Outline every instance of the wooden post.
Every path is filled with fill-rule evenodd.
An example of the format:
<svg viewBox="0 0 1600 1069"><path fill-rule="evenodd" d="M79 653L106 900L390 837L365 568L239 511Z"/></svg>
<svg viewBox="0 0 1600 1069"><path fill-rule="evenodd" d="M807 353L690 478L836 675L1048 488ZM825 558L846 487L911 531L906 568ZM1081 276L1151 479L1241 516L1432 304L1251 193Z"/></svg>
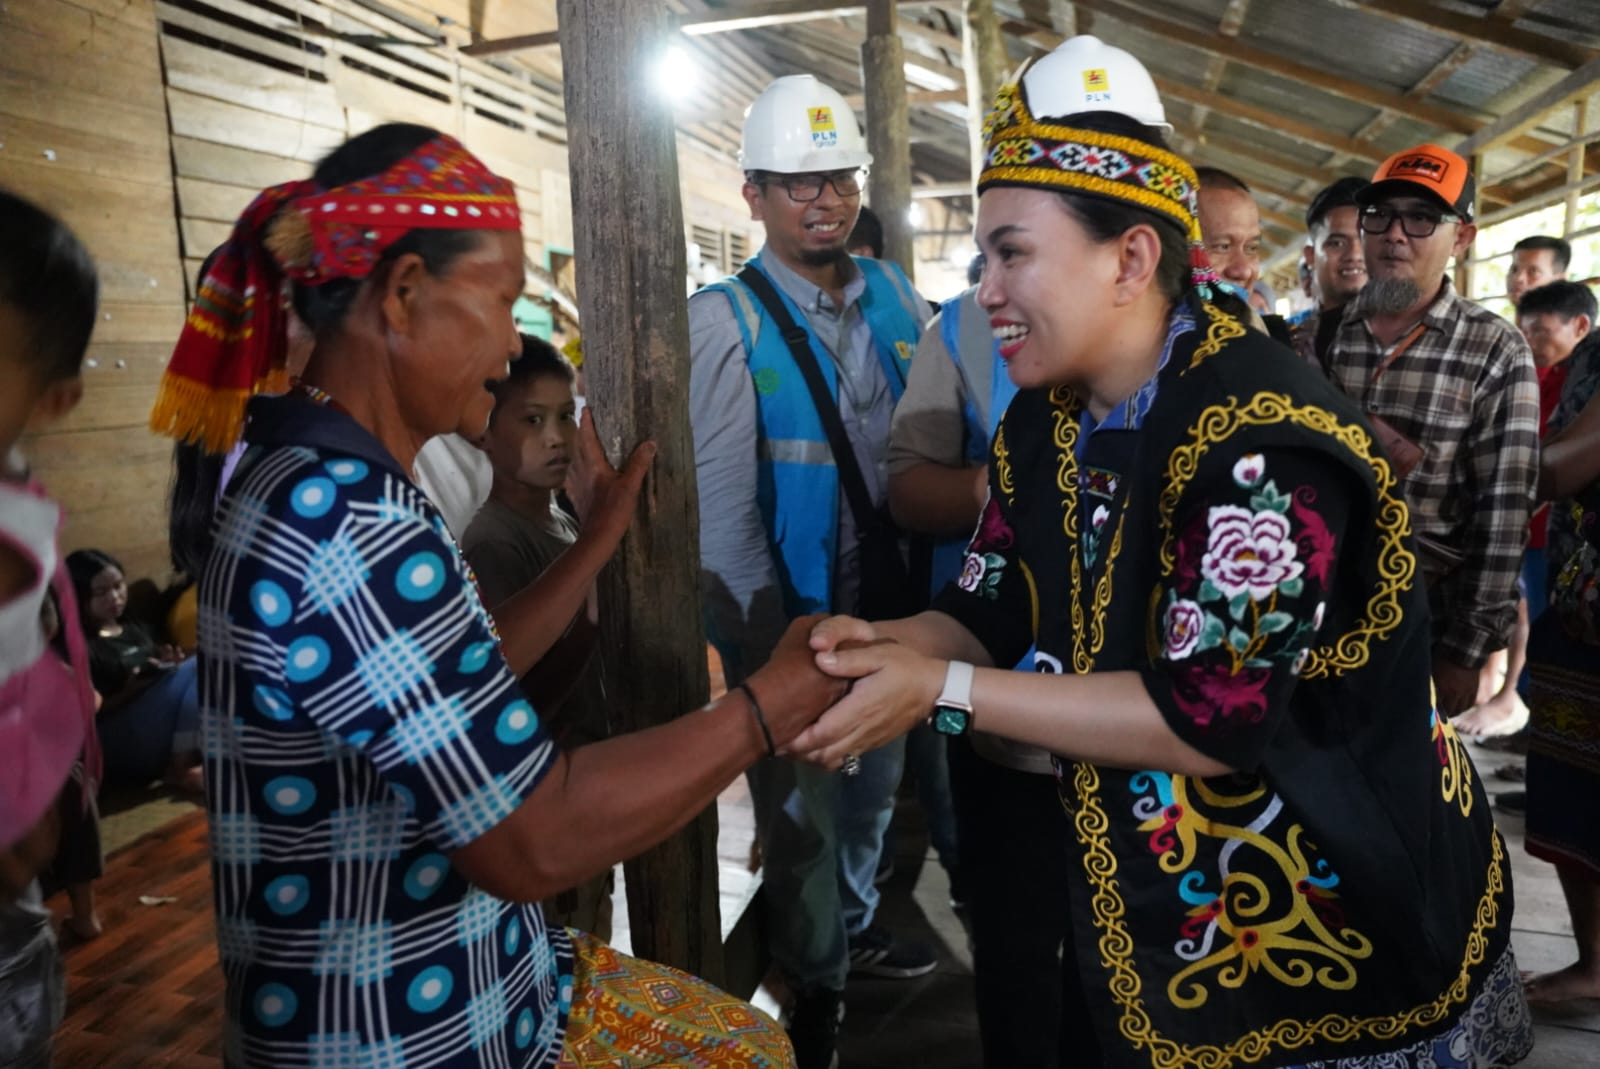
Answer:
<svg viewBox="0 0 1600 1069"><path fill-rule="evenodd" d="M1568 184L1574 184L1582 180L1585 174L1586 146L1580 143L1573 148L1569 161L1568 172ZM1581 193L1578 189L1574 189L1568 195L1565 206L1563 236L1569 235L1577 229L1577 218ZM1581 98L1574 104L1574 139L1579 139L1586 133L1588 109L1588 98Z"/></svg>
<svg viewBox="0 0 1600 1069"><path fill-rule="evenodd" d="M1465 299L1473 300L1472 290L1475 276L1474 252L1475 244L1465 249L1457 260L1454 279L1457 295ZM1475 187L1474 219L1481 221L1482 209L1485 201L1481 179L1484 174L1485 156L1479 152L1470 158L1471 171L1477 181Z"/></svg>
<svg viewBox="0 0 1600 1069"><path fill-rule="evenodd" d="M885 233L884 257L897 263L914 278L914 244L910 217L911 191L908 102L906 92L904 47L897 33L894 0L869 0L867 11L867 36L862 46L862 73L867 118L866 129L868 148L874 158L870 183L871 205L882 222Z"/></svg>
<svg viewBox="0 0 1600 1069"><path fill-rule="evenodd" d="M659 453L640 500L638 518L601 582L602 646L618 729L628 731L661 724L708 700L707 646L699 609L699 556L694 455L688 415L689 356L686 301L687 253L678 178L675 126L666 98L645 81L668 42L667 6L650 0L558 0L573 207L576 265L588 388L609 454L618 463L636 441L649 437L658 443ZM721 983L723 969L719 910L716 809L712 806L681 832L624 867L634 953Z"/></svg>
<svg viewBox="0 0 1600 1069"><path fill-rule="evenodd" d="M963 63L966 70L969 138L971 146L971 170L974 189L981 173L985 148L983 126L986 115L993 105L998 88L1007 74L1008 58L1003 34L991 0L964 0Z"/></svg>

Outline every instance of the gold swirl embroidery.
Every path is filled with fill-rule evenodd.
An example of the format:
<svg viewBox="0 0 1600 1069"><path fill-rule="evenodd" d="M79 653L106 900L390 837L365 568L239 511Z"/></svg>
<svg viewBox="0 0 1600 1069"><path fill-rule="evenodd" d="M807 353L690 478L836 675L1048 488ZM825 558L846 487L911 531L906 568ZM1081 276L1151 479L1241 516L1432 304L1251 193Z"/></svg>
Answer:
<svg viewBox="0 0 1600 1069"><path fill-rule="evenodd" d="M1504 845L1498 833L1493 833L1485 890L1479 901L1460 969L1450 987L1432 1000L1398 1014L1358 1017L1330 1013L1314 1020L1285 1019L1242 1035L1225 1046L1186 1046L1157 1033L1142 1000L1142 981L1133 963L1133 941L1125 924L1126 908L1117 878L1118 865L1107 835L1109 822L1099 797L1099 772L1092 764L1074 763L1073 785L1078 806L1072 814L1075 831L1084 848L1084 863L1091 889L1090 905L1103 967L1111 974L1107 989L1120 1011L1119 1032L1135 1049L1149 1052L1152 1069L1222 1069L1259 1063L1314 1042L1347 1042L1360 1039L1392 1040L1444 1022L1469 996L1474 968L1485 960L1491 931L1497 923L1504 886Z"/></svg>
<svg viewBox="0 0 1600 1069"><path fill-rule="evenodd" d="M1055 387L1050 394L1050 400L1056 406L1053 415L1053 443L1058 448L1057 487L1062 495L1063 529L1075 558L1078 551L1077 516L1077 479L1076 444L1078 433L1078 404L1075 396L1067 387Z"/></svg>
<svg viewBox="0 0 1600 1069"><path fill-rule="evenodd" d="M1410 530L1409 514L1403 500L1394 493L1395 479L1388 462L1372 452L1372 439L1361 426L1341 424L1331 412L1314 406L1296 406L1286 394L1257 393L1241 405L1237 398L1204 409L1189 431L1190 442L1177 448L1169 459L1166 484L1159 501L1159 520L1163 535L1159 562L1168 573L1174 567L1174 512L1207 451L1244 427L1291 422L1337 441L1371 469L1377 483L1379 506L1376 524L1379 534L1377 565L1379 578L1362 615L1349 630L1328 644L1310 651L1301 678L1314 679L1337 675L1359 668L1370 659L1370 642L1385 638L1401 621L1399 594L1410 586L1417 566L1413 554L1405 548L1404 539Z"/></svg>
<svg viewBox="0 0 1600 1069"><path fill-rule="evenodd" d="M1105 560L1104 571L1095 585L1091 615L1087 628L1087 645L1084 612L1080 595L1082 583L1080 547L1073 545L1070 568L1072 596L1071 607L1074 648L1073 654L1074 670L1082 675L1092 670L1095 657L1104 646L1106 612L1111 600L1113 570L1122 547L1124 522L1127 514L1124 510L1120 515ZM1075 512L1076 502L1075 498L1065 506Z"/></svg>
<svg viewBox="0 0 1600 1069"><path fill-rule="evenodd" d="M1244 336L1247 332L1246 328L1236 319L1210 303L1205 303L1202 308L1210 320L1205 340L1194 349L1188 369L1196 367L1206 359L1218 353L1226 342Z"/></svg>
<svg viewBox="0 0 1600 1069"><path fill-rule="evenodd" d="M1015 489L1013 472L1005 439L1005 424L1003 419L997 431L992 448L997 484L1001 492L1005 496L1008 506L1015 503Z"/></svg>
<svg viewBox="0 0 1600 1069"><path fill-rule="evenodd" d="M1443 800L1448 804L1453 802L1457 804L1463 817L1470 817L1474 805L1473 778L1473 766L1466 754L1458 733L1446 718L1441 717L1435 712L1432 717L1433 723L1433 739L1441 760L1441 791Z"/></svg>
<svg viewBox="0 0 1600 1069"><path fill-rule="evenodd" d="M1057 465L1057 487L1062 496L1063 530L1070 546L1070 615L1073 637L1073 666L1075 672L1086 673L1092 670L1094 657L1103 647L1105 640L1105 618L1112 594L1112 580L1115 562L1121 551L1126 511L1120 513L1105 560L1105 569L1095 586L1091 618L1086 620L1082 597L1082 550L1078 540L1078 473L1075 447L1079 430L1078 424L1079 406L1075 395L1067 387L1055 387L1049 396L1055 407L1053 414L1053 442L1059 451Z"/></svg>

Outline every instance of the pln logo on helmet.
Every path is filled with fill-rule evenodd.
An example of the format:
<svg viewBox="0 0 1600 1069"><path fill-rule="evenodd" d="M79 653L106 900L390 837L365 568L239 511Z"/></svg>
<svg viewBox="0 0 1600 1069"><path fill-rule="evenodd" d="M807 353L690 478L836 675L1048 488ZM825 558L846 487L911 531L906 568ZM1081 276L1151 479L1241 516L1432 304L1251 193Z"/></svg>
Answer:
<svg viewBox="0 0 1600 1069"><path fill-rule="evenodd" d="M1107 70L1103 68L1086 69L1082 72L1085 101L1092 103L1102 103L1111 101L1109 79Z"/></svg>
<svg viewBox="0 0 1600 1069"><path fill-rule="evenodd" d="M818 106L809 110L809 121L813 147L832 147L837 144L838 136L832 109L826 106Z"/></svg>

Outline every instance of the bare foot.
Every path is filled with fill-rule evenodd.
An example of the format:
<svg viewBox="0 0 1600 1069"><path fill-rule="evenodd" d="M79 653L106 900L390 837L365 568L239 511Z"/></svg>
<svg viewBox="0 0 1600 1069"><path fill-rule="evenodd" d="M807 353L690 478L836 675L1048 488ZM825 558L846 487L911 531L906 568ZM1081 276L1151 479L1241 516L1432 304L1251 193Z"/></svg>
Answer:
<svg viewBox="0 0 1600 1069"><path fill-rule="evenodd" d="M91 914L86 917L74 914L69 916L64 926L77 941L87 942L103 934L103 926L101 920L97 914Z"/></svg>
<svg viewBox="0 0 1600 1069"><path fill-rule="evenodd" d="M1518 694L1513 689L1498 694L1488 702L1475 706L1451 720L1458 733L1476 738L1500 737L1513 734L1525 727L1529 718L1529 710Z"/></svg>
<svg viewBox="0 0 1600 1069"><path fill-rule="evenodd" d="M198 795L204 793L203 767L197 764L186 769L169 771L165 778L166 785L183 794Z"/></svg>
<svg viewBox="0 0 1600 1069"><path fill-rule="evenodd" d="M1527 998L1530 1003L1550 1004L1582 999L1600 999L1600 968L1590 966L1586 968L1579 963L1574 963L1563 969L1526 978L1524 982Z"/></svg>

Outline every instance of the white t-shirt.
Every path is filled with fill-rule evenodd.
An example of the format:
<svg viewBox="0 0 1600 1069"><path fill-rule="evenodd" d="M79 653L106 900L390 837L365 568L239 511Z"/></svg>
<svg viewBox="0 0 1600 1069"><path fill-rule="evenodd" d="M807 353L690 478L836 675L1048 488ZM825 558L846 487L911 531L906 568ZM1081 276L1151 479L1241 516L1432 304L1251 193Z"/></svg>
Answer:
<svg viewBox="0 0 1600 1069"><path fill-rule="evenodd" d="M488 498L493 479L492 465L487 455L460 435L450 434L431 438L418 454L413 470L417 485L440 511L453 537L459 541L478 510Z"/></svg>

